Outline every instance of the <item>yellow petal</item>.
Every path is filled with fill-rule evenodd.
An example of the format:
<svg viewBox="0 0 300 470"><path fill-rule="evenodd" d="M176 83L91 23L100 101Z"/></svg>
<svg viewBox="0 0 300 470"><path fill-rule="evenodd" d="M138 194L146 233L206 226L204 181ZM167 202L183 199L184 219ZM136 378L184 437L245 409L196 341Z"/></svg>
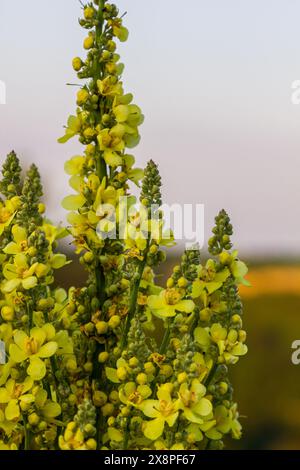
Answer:
<svg viewBox="0 0 300 470"><path fill-rule="evenodd" d="M24 349L25 346L25 342L28 338L27 334L23 331L19 330L17 330L14 335L14 341L16 344L20 349Z"/></svg>
<svg viewBox="0 0 300 470"><path fill-rule="evenodd" d="M62 254L55 254L51 259L51 267L54 269L59 269L66 265L67 263L67 259L66 255Z"/></svg>
<svg viewBox="0 0 300 470"><path fill-rule="evenodd" d="M26 360L27 358L27 357L26 353L22 350L15 344L11 344L9 348L9 353L10 357L14 362L19 363L20 363Z"/></svg>
<svg viewBox="0 0 300 470"><path fill-rule="evenodd" d="M47 343L43 346L42 346L38 352L38 356L42 358L47 358L53 356L57 350L58 346L56 342L52 341Z"/></svg>
<svg viewBox="0 0 300 470"><path fill-rule="evenodd" d="M116 152L110 151L105 151L104 154L104 159L107 165L111 166L112 167L117 167L121 165L122 165L122 159Z"/></svg>
<svg viewBox="0 0 300 470"><path fill-rule="evenodd" d="M10 396L6 388L0 388L0 403L8 403L10 399Z"/></svg>
<svg viewBox="0 0 300 470"><path fill-rule="evenodd" d="M29 290L35 287L36 287L37 283L37 278L34 276L32 276L27 278L22 281L22 285L25 290Z"/></svg>
<svg viewBox="0 0 300 470"><path fill-rule="evenodd" d="M85 204L86 200L82 195L72 195L65 197L62 203L62 207L67 210L71 210L71 211L80 209L84 204Z"/></svg>
<svg viewBox="0 0 300 470"><path fill-rule="evenodd" d="M171 415L166 418L166 421L171 428L175 423L177 420L179 414L177 411L176 413L172 413Z"/></svg>
<svg viewBox="0 0 300 470"><path fill-rule="evenodd" d="M42 411L43 415L47 418L49 419L54 418L60 415L61 413L61 408L59 404L54 402L49 401L43 406Z"/></svg>
<svg viewBox="0 0 300 470"><path fill-rule="evenodd" d="M195 306L194 302L191 300L182 300L175 305L176 310L182 312L186 313L190 313L194 310Z"/></svg>
<svg viewBox="0 0 300 470"><path fill-rule="evenodd" d="M35 358L31 358L29 367L27 368L27 372L30 377L34 380L38 381L43 379L45 377L46 373L46 368L45 364L42 360L37 357L33 357Z"/></svg>
<svg viewBox="0 0 300 470"><path fill-rule="evenodd" d="M15 419L19 418L20 414L20 410L18 405L18 401L16 400L10 400L5 410L5 416L8 421L11 421Z"/></svg>
<svg viewBox="0 0 300 470"><path fill-rule="evenodd" d="M41 328L35 327L36 328L32 328L30 332L30 336L35 339L38 344L39 347L41 347L44 343L46 339L46 335L45 331Z"/></svg>
<svg viewBox="0 0 300 470"><path fill-rule="evenodd" d="M151 440L157 440L162 434L164 430L164 422L163 418L159 417L151 421L146 422L144 426L143 430L145 437L146 437Z"/></svg>
<svg viewBox="0 0 300 470"><path fill-rule="evenodd" d="M159 405L159 402L156 400L146 400L141 403L140 408L145 415L146 416L150 418L154 418L158 417L159 413L157 409Z"/></svg>
<svg viewBox="0 0 300 470"><path fill-rule="evenodd" d="M193 407L193 410L195 410L195 412L201 416L205 416L209 415L212 411L212 404L208 399L204 398L203 397L195 407Z"/></svg>
<svg viewBox="0 0 300 470"><path fill-rule="evenodd" d="M85 157L81 156L75 156L70 160L65 163L65 172L70 175L75 175L80 173L85 162Z"/></svg>
<svg viewBox="0 0 300 470"><path fill-rule="evenodd" d="M4 249L3 251L4 253L14 255L20 252L20 246L14 242L10 242Z"/></svg>
<svg viewBox="0 0 300 470"><path fill-rule="evenodd" d="M27 234L26 230L22 227L18 225L14 225L12 229L12 232L14 240L18 243L19 243L27 239Z"/></svg>
<svg viewBox="0 0 300 470"><path fill-rule="evenodd" d="M14 291L21 283L21 280L16 278L9 280L3 284L2 291L4 293L10 293Z"/></svg>

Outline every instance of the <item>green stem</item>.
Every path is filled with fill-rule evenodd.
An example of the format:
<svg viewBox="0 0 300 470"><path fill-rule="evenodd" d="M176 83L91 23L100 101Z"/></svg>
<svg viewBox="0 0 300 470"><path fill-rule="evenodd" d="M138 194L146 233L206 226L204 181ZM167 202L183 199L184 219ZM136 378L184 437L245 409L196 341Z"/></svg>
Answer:
<svg viewBox="0 0 300 470"><path fill-rule="evenodd" d="M97 290L97 294L100 304L101 310L105 301L105 277L104 273L103 268L100 262L96 265L95 273ZM96 381L100 381L103 366L100 365L98 361L98 356L102 349L103 351L103 345L96 343L95 351L93 357L93 367L92 380ZM97 450L101 449L100 448L100 444L102 432L100 431L104 428L104 423L103 416L99 408L97 408L96 413L96 428L97 432L96 436L97 444Z"/></svg>
<svg viewBox="0 0 300 470"><path fill-rule="evenodd" d="M101 152L97 155L96 162L96 170L100 181L102 181L103 178L107 176L107 167L104 159L102 155L102 152Z"/></svg>
<svg viewBox="0 0 300 470"><path fill-rule="evenodd" d="M169 320L168 323L164 336L159 350L159 354L164 355L168 346L169 342L171 329L171 324Z"/></svg>
<svg viewBox="0 0 300 470"><path fill-rule="evenodd" d="M31 306L30 307L27 303L27 307L28 321L29 333L33 326L33 312Z"/></svg>
<svg viewBox="0 0 300 470"><path fill-rule="evenodd" d="M24 442L24 449L25 451L29 451L30 449L30 430L29 430L27 425L28 425L27 419L25 415L23 415L24 429L24 437L25 441Z"/></svg>
<svg viewBox="0 0 300 470"><path fill-rule="evenodd" d="M217 363L213 363L215 364L213 365L211 370L204 384L206 388L208 387L213 379L217 369L218 365Z"/></svg>
<svg viewBox="0 0 300 470"><path fill-rule="evenodd" d="M147 246L144 252L143 256L143 260L139 263L138 273L136 273L136 278L134 282L132 291L129 304L129 310L126 319L125 327L123 332L121 344L121 350L123 351L127 344L129 330L130 328L131 322L136 312L138 292L139 292L140 285L144 270L146 266L147 256L150 244L150 239L148 239Z"/></svg>
<svg viewBox="0 0 300 470"><path fill-rule="evenodd" d="M97 19L99 23L96 27L96 41L97 45L101 50L101 38L103 31L104 22L103 15L103 11L105 0L100 0L99 5ZM105 162L101 151L99 151L96 160L96 168L97 174L100 180L107 176L107 167ZM95 82L102 77L103 73L100 60L98 59L95 65L95 76L94 78ZM101 117L103 113L103 109L101 109L99 113L99 122L101 122Z"/></svg>

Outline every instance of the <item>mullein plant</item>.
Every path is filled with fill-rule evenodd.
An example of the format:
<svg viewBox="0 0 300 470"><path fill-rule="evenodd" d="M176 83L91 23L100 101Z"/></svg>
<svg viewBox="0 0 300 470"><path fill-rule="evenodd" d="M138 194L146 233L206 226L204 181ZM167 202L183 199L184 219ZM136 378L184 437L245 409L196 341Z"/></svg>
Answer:
<svg viewBox="0 0 300 470"><path fill-rule="evenodd" d="M123 450L190 450L221 449L226 436L241 438L241 427L228 371L247 352L246 335L242 325L242 306L237 287L246 282L247 267L232 249L231 238L233 229L226 211L219 212L209 245L210 259L202 264L198 247L186 250L163 289L155 283L155 268L166 259L165 248L174 244L172 233L164 228L161 193L161 178L156 164L151 160L144 171L135 167L135 158L129 153L140 141L139 127L143 122L142 111L133 102L133 95L124 93L121 77L124 67L116 50L116 40L127 41L128 33L116 6L100 0L84 5L80 25L88 31L83 44L88 56L73 59L73 67L83 83L78 92L76 113L69 117L65 135L58 140L63 144L76 135L84 148L81 155L77 155L65 164L73 193L64 199L63 206L68 212L69 231L81 263L89 274L86 285L68 291L53 287L53 270L63 267L68 262L65 256L55 252L58 239L66 235L65 230L53 226L43 215L45 208L39 201L42 191L37 169L32 166L23 184L20 177L21 171L15 153L9 156L4 166L1 190L5 198L0 207L1 259L2 263L0 340L5 343L7 359L0 369L0 449ZM130 192L132 182L141 188L139 207Z"/></svg>
<svg viewBox="0 0 300 470"><path fill-rule="evenodd" d="M62 327L60 316L68 299L65 290L53 288L54 270L59 269L68 263L66 256L57 252L57 240L65 236L65 230L54 226L44 217L45 207L41 201L42 189L39 172L33 164L22 181L21 169L17 155L13 151L7 158L3 166L0 190L3 197L0 202L0 257L2 267L0 277L0 341L5 348L0 367L0 449L16 449L22 447L26 449L55 448L62 400L61 386L57 372L59 368L65 369L73 354L73 343L68 331Z"/></svg>

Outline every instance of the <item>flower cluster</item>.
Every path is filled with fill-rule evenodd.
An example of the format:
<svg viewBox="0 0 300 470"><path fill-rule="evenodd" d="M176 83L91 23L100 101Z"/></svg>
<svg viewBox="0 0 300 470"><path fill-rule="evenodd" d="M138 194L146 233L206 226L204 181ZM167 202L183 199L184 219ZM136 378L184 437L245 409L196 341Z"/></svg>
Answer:
<svg viewBox="0 0 300 470"><path fill-rule="evenodd" d="M143 122L143 116L132 95L125 93L121 77L124 68L116 51L116 40L126 41L128 33L116 6L104 0L95 0L84 6L80 25L88 31L83 45L87 53L85 58L74 57L72 66L83 83L76 96L77 112L69 117L64 136L58 140L63 143L76 136L84 147L81 155L74 156L65 166L73 193L64 199L63 206L68 212L68 232L72 237L80 262L89 274L86 285L68 290L52 287L54 270L62 267L68 262L65 256L56 252L57 240L66 235L66 230L55 227L43 216L45 208L40 201L42 190L37 169L33 166L23 182L15 153L9 156L4 166L1 190L6 199L0 202L1 311L0 338L5 344L7 359L0 369L0 449L112 450L116 449L189 450L222 448L224 435L241 438L241 425L227 369L247 353L246 334L242 327L242 306L237 287L246 281L247 268L231 245L232 227L225 211L219 213L209 246L211 259L202 264L198 248L187 250L162 289L156 282L156 267L166 259L165 248L174 244L172 232L164 229L164 215L161 210L161 178L156 164L151 160L144 171L135 167L135 157L127 152L140 141L139 127ZM132 182L140 188L139 202L131 193Z"/></svg>
<svg viewBox="0 0 300 470"><path fill-rule="evenodd" d="M73 353L72 341L67 330L62 330L58 313L64 306L61 300L61 292L52 288L54 277L54 270L61 268L68 263L65 255L56 252L58 239L65 236L65 230L54 226L43 216L46 207L40 202L42 191L38 169L32 165L23 182L21 178L21 170L17 156L12 152L7 158L3 166L3 176L0 188L5 199L1 200L1 222L0 255L2 267L0 278L0 339L5 345L6 356L0 368L0 445L5 449L16 449L22 446L26 448L55 448L59 419L62 413L58 387L59 381L57 371Z"/></svg>

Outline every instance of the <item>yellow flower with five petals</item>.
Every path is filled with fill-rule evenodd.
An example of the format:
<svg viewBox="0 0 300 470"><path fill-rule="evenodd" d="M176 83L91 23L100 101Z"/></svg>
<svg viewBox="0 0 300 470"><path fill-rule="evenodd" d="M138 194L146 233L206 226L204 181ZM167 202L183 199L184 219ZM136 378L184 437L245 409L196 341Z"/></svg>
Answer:
<svg viewBox="0 0 300 470"><path fill-rule="evenodd" d="M148 301L148 305L150 309L154 315L160 318L166 318L175 316L177 312L180 312L189 314L194 310L195 306L194 302L192 300L184 299L183 298L182 292L175 288L171 288L162 291L159 295L153 295L149 296Z"/></svg>
<svg viewBox="0 0 300 470"><path fill-rule="evenodd" d="M172 387L171 384L166 384L159 387L157 394L158 400L145 400L139 407L146 417L152 418L152 420L144 422L143 430L145 437L151 440L157 440L163 433L166 422L171 428L175 423L179 414L179 404L178 400L173 400L171 397L171 391Z"/></svg>
<svg viewBox="0 0 300 470"><path fill-rule="evenodd" d="M48 358L54 355L58 348L58 344L54 341L50 341L46 342L47 338L47 325L45 325L41 328L34 327L36 328L31 329L29 337L24 331L17 330L14 335L14 343L10 344L9 351L10 359L16 363L20 363L29 360L29 365L27 369L28 375L34 380L42 380L46 374L46 364L42 359Z"/></svg>
<svg viewBox="0 0 300 470"><path fill-rule="evenodd" d="M17 420L20 417L22 408L25 406L25 408L31 403L33 403L35 399L33 394L28 392L32 389L34 382L31 377L27 377L22 384L16 383L14 379L9 379L6 383L5 387L0 388L0 404L5 404L5 411L4 409L5 418L9 421Z"/></svg>

